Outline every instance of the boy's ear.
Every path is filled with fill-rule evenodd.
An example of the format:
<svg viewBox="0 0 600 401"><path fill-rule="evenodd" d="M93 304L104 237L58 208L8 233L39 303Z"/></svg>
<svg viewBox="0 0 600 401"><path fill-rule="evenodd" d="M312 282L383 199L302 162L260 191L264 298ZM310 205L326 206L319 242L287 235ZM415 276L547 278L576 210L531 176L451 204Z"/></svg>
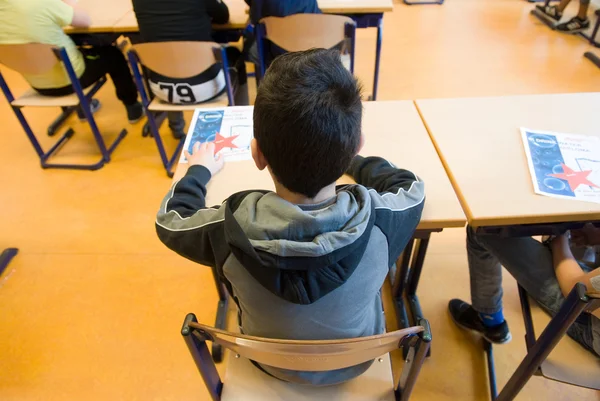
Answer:
<svg viewBox="0 0 600 401"><path fill-rule="evenodd" d="M361 151L365 143L365 138L364 133L361 132L360 140L358 149L356 153L357 155L360 154Z"/></svg>
<svg viewBox="0 0 600 401"><path fill-rule="evenodd" d="M258 146L258 144L255 138L254 137L251 141L251 154L257 168L262 171L266 168L268 164L262 152Z"/></svg>

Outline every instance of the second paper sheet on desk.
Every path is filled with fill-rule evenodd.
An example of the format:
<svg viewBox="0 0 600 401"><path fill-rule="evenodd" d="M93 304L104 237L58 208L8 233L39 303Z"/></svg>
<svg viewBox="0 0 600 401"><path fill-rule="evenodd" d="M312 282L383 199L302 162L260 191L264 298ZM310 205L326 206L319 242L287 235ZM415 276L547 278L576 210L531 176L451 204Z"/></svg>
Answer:
<svg viewBox="0 0 600 401"><path fill-rule="evenodd" d="M212 108L196 109L193 116L183 148L192 153L193 145L197 142L214 142L215 146L215 155L223 155L226 162L236 161L251 160L250 144L253 137L253 106L240 106L238 107ZM182 163L187 162L184 153L182 152L179 162Z"/></svg>
<svg viewBox="0 0 600 401"><path fill-rule="evenodd" d="M535 192L542 195L559 198L600 203L600 137L594 136L559 133L521 128L522 137Z"/></svg>

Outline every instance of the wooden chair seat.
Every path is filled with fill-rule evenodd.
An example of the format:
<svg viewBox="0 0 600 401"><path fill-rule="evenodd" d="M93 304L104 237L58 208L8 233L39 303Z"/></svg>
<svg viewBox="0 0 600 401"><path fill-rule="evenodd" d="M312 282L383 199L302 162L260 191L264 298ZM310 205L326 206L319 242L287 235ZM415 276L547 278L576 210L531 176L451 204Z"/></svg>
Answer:
<svg viewBox="0 0 600 401"><path fill-rule="evenodd" d="M600 360L569 337L565 335L541 366L541 372L544 377L553 380L582 387L600 390ZM541 330L549 324L550 318L535 302L531 302L531 309L533 321L537 332L541 333Z"/></svg>
<svg viewBox="0 0 600 401"><path fill-rule="evenodd" d="M33 89L28 89L20 96L10 103L11 105L17 107L68 107L80 105L79 97L74 93L70 95L57 97L41 95ZM83 90L84 94L87 96L94 87L93 85Z"/></svg>
<svg viewBox="0 0 600 401"><path fill-rule="evenodd" d="M322 387L314 387L284 382L268 375L257 368L247 359L242 357L236 358L236 354L228 351L226 372L221 400L226 401L329 401L390 401L395 400L393 378L389 353L382 356L381 361L375 360L369 369L360 376L348 382L338 385Z"/></svg>
<svg viewBox="0 0 600 401"><path fill-rule="evenodd" d="M151 101L149 107L148 105L148 110L153 111L179 111L194 110L200 107L204 108L209 107L227 107L229 103L228 100L227 93L225 92L216 98L206 102L186 105L187 104L173 104L164 102L156 97Z"/></svg>

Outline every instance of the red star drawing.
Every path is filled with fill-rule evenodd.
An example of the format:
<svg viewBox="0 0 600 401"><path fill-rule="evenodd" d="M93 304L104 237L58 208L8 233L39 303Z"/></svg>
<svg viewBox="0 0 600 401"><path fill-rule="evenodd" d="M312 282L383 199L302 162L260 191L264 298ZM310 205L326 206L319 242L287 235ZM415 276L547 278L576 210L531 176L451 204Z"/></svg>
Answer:
<svg viewBox="0 0 600 401"><path fill-rule="evenodd" d="M550 174L550 176L567 181L572 191L574 191L581 185L587 185L596 188L600 188L595 184L588 180L587 178L592 172L591 170L583 171L575 171L564 164L560 163L563 169L563 173L557 174Z"/></svg>
<svg viewBox="0 0 600 401"><path fill-rule="evenodd" d="M233 142L239 135L232 136L228 137L224 137L219 134L221 133L216 133L216 136L214 141L215 147L215 155L220 151L225 148L238 148Z"/></svg>

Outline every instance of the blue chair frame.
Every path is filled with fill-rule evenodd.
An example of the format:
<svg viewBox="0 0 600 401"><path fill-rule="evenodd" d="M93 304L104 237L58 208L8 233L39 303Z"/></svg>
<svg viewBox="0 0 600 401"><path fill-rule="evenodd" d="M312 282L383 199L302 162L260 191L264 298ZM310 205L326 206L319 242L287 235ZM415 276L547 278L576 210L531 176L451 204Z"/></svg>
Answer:
<svg viewBox="0 0 600 401"><path fill-rule="evenodd" d="M257 46L260 64L259 65L259 79L262 79L266 73L267 65L265 50L265 41L268 41L265 23L258 23L255 28ZM355 24L346 23L344 35L346 39L350 41L350 72L354 74L355 56L356 28L357 28ZM287 51L288 50L277 47L283 51Z"/></svg>
<svg viewBox="0 0 600 401"><path fill-rule="evenodd" d="M593 306L597 306L597 299L586 295L586 286L579 282L570 292L558 313L551 320L537 340L535 335L533 322L527 293L519 284L518 288L526 332L525 339L527 350L527 354L501 391L498 396L492 346L492 345L484 340L484 349L487 357L488 375L491 397L491 401L511 401L515 398L533 375L537 374L542 364L581 313Z"/></svg>
<svg viewBox="0 0 600 401"><path fill-rule="evenodd" d="M128 53L128 58L133 74L135 84L140 95L142 104L146 113L147 123L144 127L144 131L143 136L151 135L154 139L160 155L161 161L167 173L168 177L173 177L174 174L173 167L176 163L185 141L185 137L181 138L172 155L168 156L159 132L160 128L166 117L166 112L161 112L157 113L148 109L155 96L148 88L150 87L146 73L141 73L147 69L142 63L136 51L132 49ZM228 102L230 106L234 106L234 99L233 88L229 71L229 64L227 58L225 46L212 48L216 60L221 63L224 72ZM202 103L198 103L198 107L202 107ZM142 65L142 70L138 67Z"/></svg>
<svg viewBox="0 0 600 401"><path fill-rule="evenodd" d="M107 146L99 130L90 107L90 103L93 97L104 84L106 81L106 76L95 83L90 91L86 96L78 78L69 59L65 48L54 48L53 51L58 60L63 63L70 81L71 81L74 91L78 98L83 112L86 118L102 156L98 162L93 164L66 164L50 163L49 160L68 140L72 138L76 131L69 127L66 131L49 150L45 152L36 137L22 112L20 106L13 106L12 103L15 99L4 78L0 72L0 87L40 159L41 167L45 169L50 168L85 170L97 170L104 166L104 164L110 162L112 153L118 145L127 134L127 130L123 129L110 146ZM68 107L63 109L62 119L61 124L77 107ZM49 128L49 134L54 134L52 133Z"/></svg>

